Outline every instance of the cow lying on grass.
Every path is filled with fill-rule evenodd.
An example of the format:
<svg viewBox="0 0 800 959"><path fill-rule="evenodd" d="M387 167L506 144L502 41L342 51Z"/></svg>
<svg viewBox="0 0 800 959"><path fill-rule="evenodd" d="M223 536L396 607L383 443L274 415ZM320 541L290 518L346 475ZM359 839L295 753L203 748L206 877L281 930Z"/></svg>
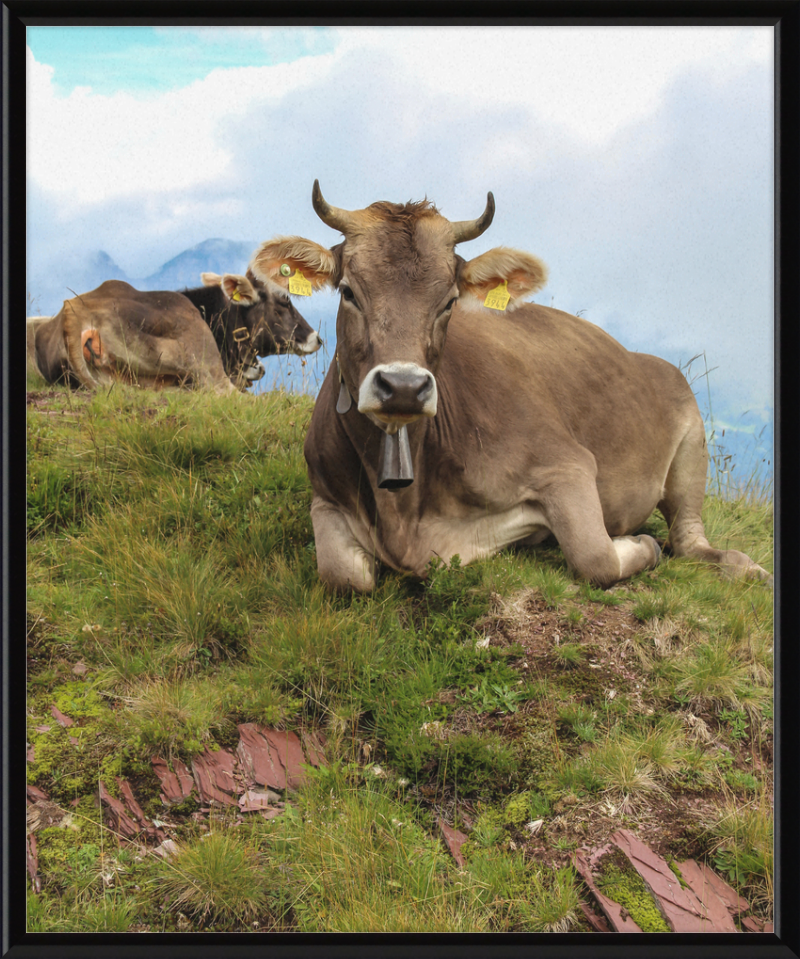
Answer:
<svg viewBox="0 0 800 959"><path fill-rule="evenodd" d="M288 352L303 355L315 352L323 344L319 336L296 309L287 294L281 289L259 282L248 270L248 275L201 273L202 287L182 290L183 294L198 308L212 331L225 369L234 380L244 380L246 385L261 378L265 371L257 358Z"/></svg>
<svg viewBox="0 0 800 959"><path fill-rule="evenodd" d="M455 252L456 245L480 236L490 226L495 208L491 192L484 212L477 220L450 223L428 202L401 204L380 202L351 212L328 205L314 182L313 207L324 222L345 236L332 250L296 236L264 242L250 264L258 278L285 285L298 270L313 287L333 286L340 291L336 356L321 387L304 447L314 494L311 509L320 577L333 588L373 589L377 562L421 576L432 559L471 561L514 543L534 545L554 535L574 573L603 588L658 564L661 548L650 535L634 535L657 507L668 521L671 552L718 565L731 575L768 580L770 575L741 551L714 549L706 538L701 517L708 460L703 422L693 393L679 369L658 357L629 352L599 327L561 311L521 300L546 284L546 267L529 253L498 246L468 261Z"/></svg>
<svg viewBox="0 0 800 959"><path fill-rule="evenodd" d="M246 387L265 373L257 358L283 351L305 354L317 350L322 342L283 293L246 276L203 274L205 286L182 293L167 291L141 292L124 281L108 280L94 290L66 300L56 316L27 318L27 340L29 359L48 383L63 381L73 385L90 387L119 380L149 387L188 386L213 389L223 393Z"/></svg>

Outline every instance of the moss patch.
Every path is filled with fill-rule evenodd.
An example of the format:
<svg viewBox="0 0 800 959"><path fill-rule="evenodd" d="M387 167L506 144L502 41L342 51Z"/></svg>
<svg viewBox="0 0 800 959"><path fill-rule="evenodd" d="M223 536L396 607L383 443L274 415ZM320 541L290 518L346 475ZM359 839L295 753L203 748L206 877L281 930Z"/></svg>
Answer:
<svg viewBox="0 0 800 959"><path fill-rule="evenodd" d="M670 932L669 928L657 906L643 879L630 864L623 853L608 853L599 860L595 869L598 887L604 894L627 910L633 920L643 932Z"/></svg>

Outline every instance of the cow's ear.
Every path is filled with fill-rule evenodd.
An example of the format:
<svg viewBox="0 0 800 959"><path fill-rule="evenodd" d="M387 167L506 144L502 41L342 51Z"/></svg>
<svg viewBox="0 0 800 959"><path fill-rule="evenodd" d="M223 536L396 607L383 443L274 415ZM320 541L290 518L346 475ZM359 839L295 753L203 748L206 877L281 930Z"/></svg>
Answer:
<svg viewBox="0 0 800 959"><path fill-rule="evenodd" d="M249 306L258 301L258 294L255 288L248 278L242 275L226 274L221 279L221 285L223 292L227 298L243 305Z"/></svg>
<svg viewBox="0 0 800 959"><path fill-rule="evenodd" d="M212 272L202 272L200 275L202 283L206 286L216 286L221 284L222 280L222 276Z"/></svg>
<svg viewBox="0 0 800 959"><path fill-rule="evenodd" d="M333 284L333 279L336 269L336 260L330 250L312 241L299 237L277 237L262 244L253 257L249 267L255 277L265 283L278 285L285 290L289 289L289 279L299 271L311 285L312 289L319 289Z"/></svg>
<svg viewBox="0 0 800 959"><path fill-rule="evenodd" d="M459 278L459 286L462 297L462 304L466 298L475 298L482 304L489 293L505 282L509 298L508 305L511 309L521 300L544 287L548 277L547 267L540 259L526 252L506 247L496 247L465 263Z"/></svg>

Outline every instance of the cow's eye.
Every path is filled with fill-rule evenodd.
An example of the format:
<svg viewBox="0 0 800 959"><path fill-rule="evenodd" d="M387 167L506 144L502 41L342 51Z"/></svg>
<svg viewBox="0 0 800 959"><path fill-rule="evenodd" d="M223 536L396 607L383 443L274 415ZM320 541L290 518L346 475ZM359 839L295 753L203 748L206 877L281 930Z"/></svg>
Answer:
<svg viewBox="0 0 800 959"><path fill-rule="evenodd" d="M458 297L453 297L447 304L443 312L451 311L457 301Z"/></svg>
<svg viewBox="0 0 800 959"><path fill-rule="evenodd" d="M348 286L344 285L340 285L340 291L342 296L344 300L350 303L355 303L355 297L352 291Z"/></svg>

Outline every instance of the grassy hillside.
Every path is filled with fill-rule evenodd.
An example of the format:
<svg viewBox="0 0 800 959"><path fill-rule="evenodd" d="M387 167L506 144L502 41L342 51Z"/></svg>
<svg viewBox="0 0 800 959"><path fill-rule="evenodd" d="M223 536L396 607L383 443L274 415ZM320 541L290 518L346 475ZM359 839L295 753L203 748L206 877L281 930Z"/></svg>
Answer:
<svg viewBox="0 0 800 959"><path fill-rule="evenodd" d="M100 393L67 392L28 378L28 780L55 806L57 824L36 828L40 892L29 891L28 930L335 930L588 930L578 904L587 894L570 865L575 849L599 845L625 825L671 861L692 856L706 861L749 899L753 915L770 918L772 896L772 592L761 585L730 583L692 561L665 559L659 567L605 593L572 581L558 549L512 552L463 568L433 569L424 584L387 572L371 597L333 597L317 581L303 443L313 400L279 393L219 398L196 393L160 394L119 387ZM322 734L327 758L274 819L197 802L164 806L151 758L188 762L209 748L235 749L241 722ZM712 544L742 549L772 570L772 504L752 496L734 501L708 498L704 517ZM146 817L176 843L172 857L153 855L153 842L128 842L106 824L97 803L99 784L118 797L121 778L129 782ZM440 819L466 834L461 870L441 839ZM654 515L647 530L663 538L663 522ZM74 721L62 727L52 707Z"/></svg>

